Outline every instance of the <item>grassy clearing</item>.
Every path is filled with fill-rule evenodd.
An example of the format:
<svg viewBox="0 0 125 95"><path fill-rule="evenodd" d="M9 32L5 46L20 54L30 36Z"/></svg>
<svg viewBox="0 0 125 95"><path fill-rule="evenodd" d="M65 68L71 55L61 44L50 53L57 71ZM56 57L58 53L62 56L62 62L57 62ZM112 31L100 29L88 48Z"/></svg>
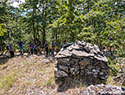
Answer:
<svg viewBox="0 0 125 95"><path fill-rule="evenodd" d="M13 58L7 61L6 64L4 64L0 65L0 95L27 95L27 93L32 93L28 90L38 89L42 87L48 92L56 87L57 87L54 80L54 73L53 69L54 67L53 63L46 64L39 62L38 63L36 62L40 60L39 58L31 60L26 58L20 57L16 58Z"/></svg>
<svg viewBox="0 0 125 95"><path fill-rule="evenodd" d="M10 72L10 73L6 75L1 78L0 79L0 89L6 88L4 89L7 90L11 87L12 87L13 84L16 78L15 79L16 72L12 71L14 72Z"/></svg>
<svg viewBox="0 0 125 95"><path fill-rule="evenodd" d="M6 61L6 64L4 64L0 65L0 95L42 95L39 93L42 93L46 95L58 95L60 92L58 92L57 93L58 89L66 88L67 90L63 92L60 93L64 94L63 95L71 93L76 93L74 92L86 88L86 86L80 83L78 82L80 81L75 80L71 82L72 81L68 81L64 80L65 84L64 85L62 81L62 83L58 84L55 83L54 74L54 64L52 63L45 64L40 62L41 58L33 58L19 57L15 57L17 58L13 58ZM119 84L114 81L112 81L113 76L112 76L113 74L111 73L107 81L107 84L110 84L120 86L120 84ZM119 69L118 65L112 65L114 68ZM72 88L67 89L67 85L70 86L72 86ZM0 62L2 61L1 59ZM77 94L73 94L75 95Z"/></svg>

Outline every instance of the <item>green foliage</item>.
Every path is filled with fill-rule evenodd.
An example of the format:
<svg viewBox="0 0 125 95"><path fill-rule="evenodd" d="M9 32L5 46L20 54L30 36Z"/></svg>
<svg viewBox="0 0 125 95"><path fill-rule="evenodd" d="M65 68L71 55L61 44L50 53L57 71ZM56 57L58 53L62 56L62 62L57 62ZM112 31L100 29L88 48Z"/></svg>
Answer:
<svg viewBox="0 0 125 95"><path fill-rule="evenodd" d="M0 38L1 44L10 42L14 43L14 46L17 47L16 42L21 39L25 42L24 44L26 49L28 49L28 45L30 41L36 39L34 38L38 38L42 41L43 45L46 39L50 44L52 39L56 40L56 45L61 48L61 44L66 38L67 42L73 42L77 40L83 40L89 42L93 44L97 44L101 49L104 48L108 49L112 52L114 56L125 56L125 28L124 30L125 25L124 20L125 22L124 4L122 0L69 0L37 0L25 0L25 3L21 3L19 4L19 8L15 8L12 6L5 0L0 5L1 12L0 16L0 35L5 35L1 37ZM7 27L1 28L2 27L1 23L2 24ZM4 32L6 31L7 33Z"/></svg>
<svg viewBox="0 0 125 95"><path fill-rule="evenodd" d="M112 65L110 67L111 73L112 71L113 76L117 76L119 71L120 70L116 69L118 68Z"/></svg>
<svg viewBox="0 0 125 95"><path fill-rule="evenodd" d="M6 90L10 89L12 86L15 80L15 76L17 72L15 71L12 72L6 75L1 78L0 79L0 89L2 89L6 88Z"/></svg>
<svg viewBox="0 0 125 95"><path fill-rule="evenodd" d="M2 24L0 24L0 36L3 36L5 32L8 32L3 28L1 28L5 26Z"/></svg>

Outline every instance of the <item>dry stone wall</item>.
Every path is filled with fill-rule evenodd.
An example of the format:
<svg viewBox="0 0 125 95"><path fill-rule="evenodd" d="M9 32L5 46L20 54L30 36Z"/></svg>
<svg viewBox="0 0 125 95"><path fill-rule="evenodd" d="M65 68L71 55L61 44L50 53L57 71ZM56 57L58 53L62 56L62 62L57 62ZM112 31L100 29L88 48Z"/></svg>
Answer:
<svg viewBox="0 0 125 95"><path fill-rule="evenodd" d="M107 64L107 59L103 54L98 47L98 46L87 43L83 41L78 41L74 43L67 44L62 48L56 56L55 69L55 78L58 79L64 77L73 77L80 76L80 78L86 81L91 84L97 83L101 83L106 81L108 77L109 69L109 68Z"/></svg>

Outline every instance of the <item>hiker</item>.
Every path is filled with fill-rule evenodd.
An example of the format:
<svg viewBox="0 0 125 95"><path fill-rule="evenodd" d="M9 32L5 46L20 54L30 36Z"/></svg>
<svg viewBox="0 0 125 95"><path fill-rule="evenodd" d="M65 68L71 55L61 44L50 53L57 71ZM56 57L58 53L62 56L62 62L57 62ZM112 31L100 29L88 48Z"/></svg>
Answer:
<svg viewBox="0 0 125 95"><path fill-rule="evenodd" d="M22 55L24 53L23 42L21 40L17 43L19 44L20 52Z"/></svg>
<svg viewBox="0 0 125 95"><path fill-rule="evenodd" d="M52 48L51 49L52 57L54 57L54 56L55 44L54 40L52 40Z"/></svg>
<svg viewBox="0 0 125 95"><path fill-rule="evenodd" d="M34 45L32 41L31 40L29 47L30 45L30 49L32 55L34 52Z"/></svg>
<svg viewBox="0 0 125 95"><path fill-rule="evenodd" d="M45 41L45 45L46 57L48 57L48 43L49 42Z"/></svg>
<svg viewBox="0 0 125 95"><path fill-rule="evenodd" d="M48 51L48 55L51 56L51 48L49 48Z"/></svg>
<svg viewBox="0 0 125 95"><path fill-rule="evenodd" d="M37 37L35 42L36 46L36 53L39 54L37 53L42 54L40 48L41 48L40 44L41 46L41 43L39 39Z"/></svg>
<svg viewBox="0 0 125 95"><path fill-rule="evenodd" d="M8 48L8 49L10 53L11 57L14 57L14 49L11 43L9 43Z"/></svg>

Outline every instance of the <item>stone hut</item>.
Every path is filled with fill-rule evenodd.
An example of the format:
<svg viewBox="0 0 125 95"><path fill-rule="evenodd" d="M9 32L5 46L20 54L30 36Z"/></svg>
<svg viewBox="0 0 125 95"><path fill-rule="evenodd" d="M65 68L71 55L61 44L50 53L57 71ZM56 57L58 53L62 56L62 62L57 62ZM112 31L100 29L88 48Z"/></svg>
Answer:
<svg viewBox="0 0 125 95"><path fill-rule="evenodd" d="M80 79L85 80L85 81L90 83L91 84L96 84L105 82L107 80L109 71L109 68L107 64L108 62L107 58L103 55L103 52L101 52L98 46L87 43L83 41L78 41L74 43L67 44L62 48L56 56L55 69L55 79L57 79L69 77L74 78L79 76Z"/></svg>

